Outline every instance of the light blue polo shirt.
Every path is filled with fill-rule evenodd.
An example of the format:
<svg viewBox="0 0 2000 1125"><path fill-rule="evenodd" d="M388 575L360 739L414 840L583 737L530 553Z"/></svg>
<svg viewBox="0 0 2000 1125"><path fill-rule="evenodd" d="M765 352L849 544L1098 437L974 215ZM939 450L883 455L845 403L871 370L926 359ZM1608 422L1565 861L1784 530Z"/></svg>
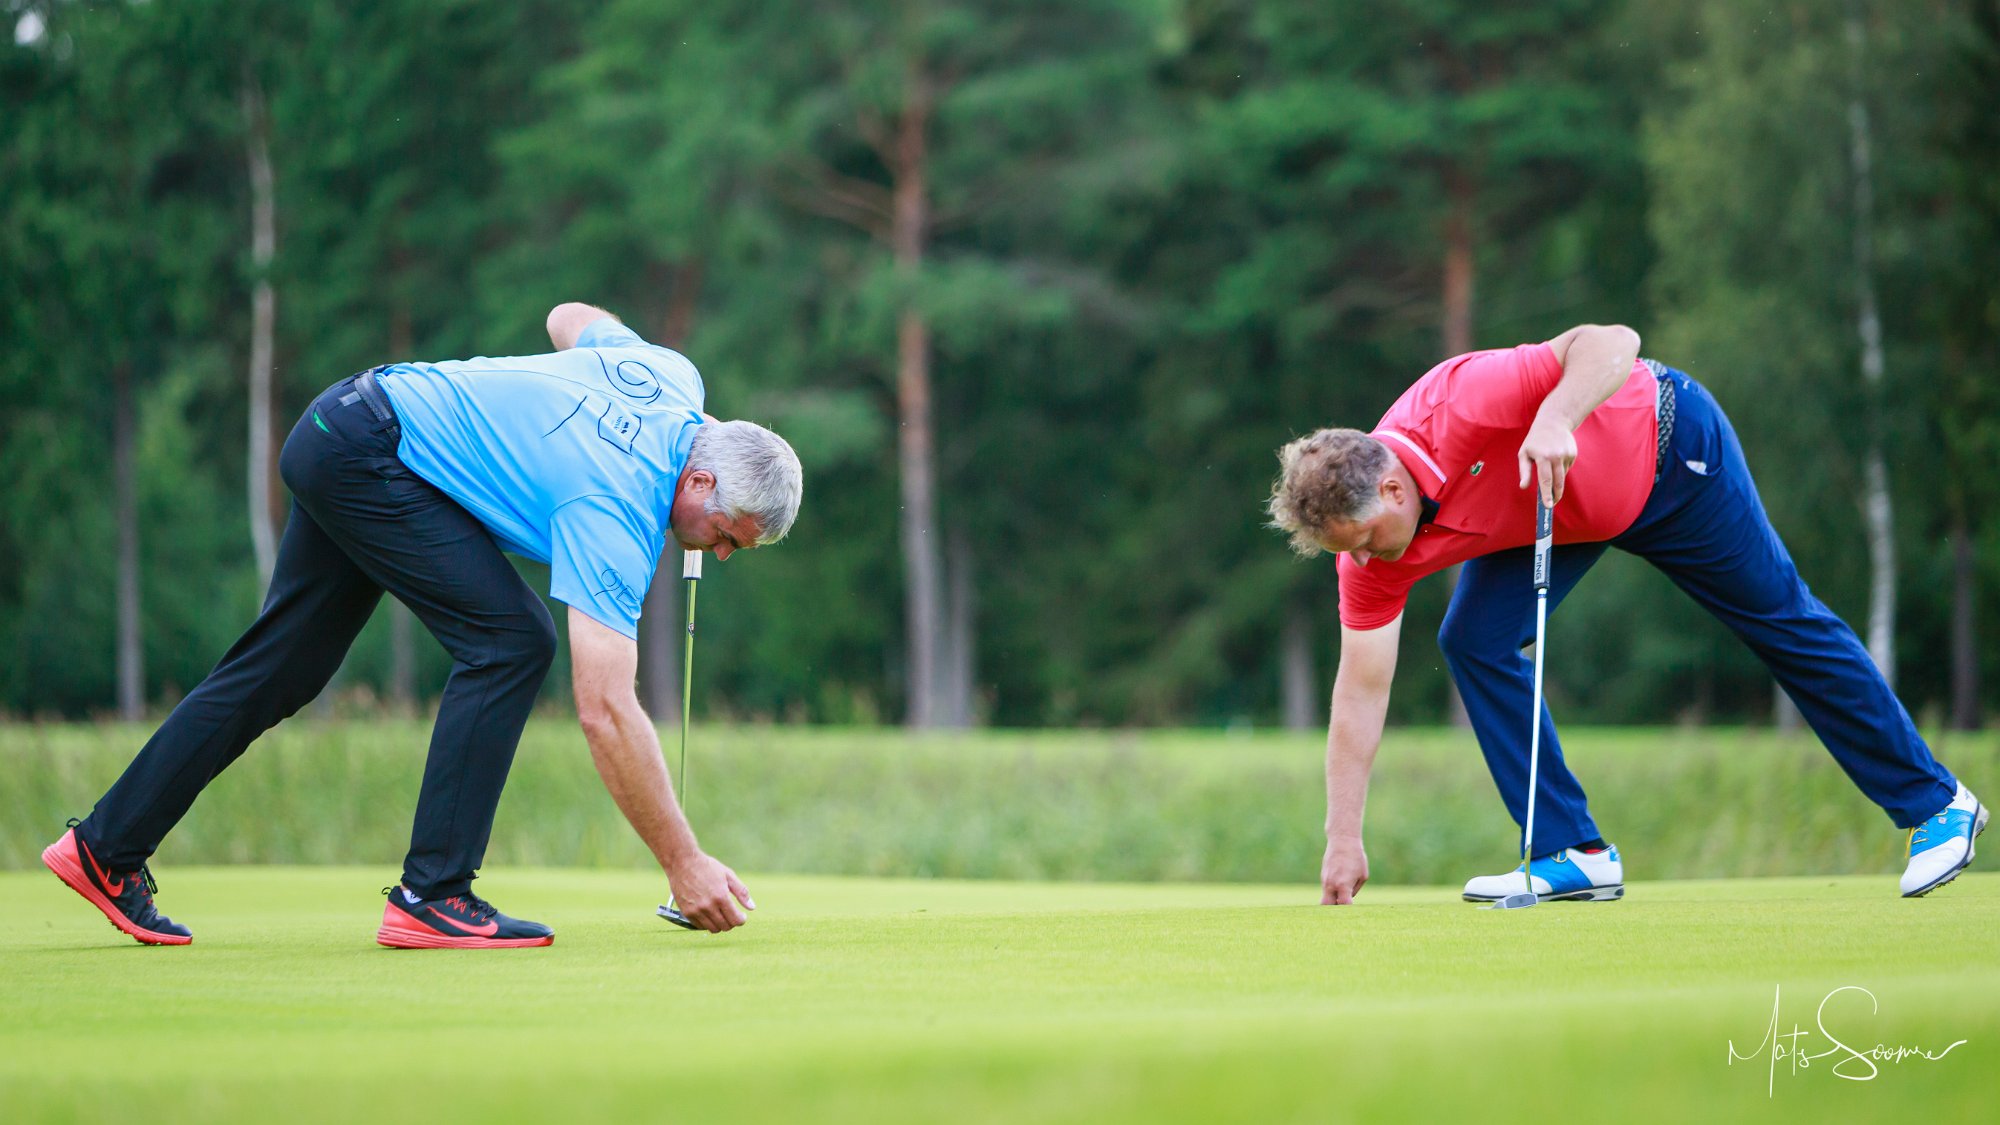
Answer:
<svg viewBox="0 0 2000 1125"><path fill-rule="evenodd" d="M634 639L645 593L668 537L671 500L702 414L705 390L697 369L681 354L649 343L608 316L586 326L573 349L542 355L394 365L378 376L402 424L398 456L409 469L459 503L489 529L504 550L551 566L551 597Z"/></svg>

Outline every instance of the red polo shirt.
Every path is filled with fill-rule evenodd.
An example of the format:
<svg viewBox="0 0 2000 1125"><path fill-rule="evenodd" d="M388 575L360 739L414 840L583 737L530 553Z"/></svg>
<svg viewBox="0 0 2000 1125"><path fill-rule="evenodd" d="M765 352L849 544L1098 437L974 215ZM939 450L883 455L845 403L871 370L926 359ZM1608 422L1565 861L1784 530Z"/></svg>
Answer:
<svg viewBox="0 0 2000 1125"><path fill-rule="evenodd" d="M1340 620L1347 627L1366 631L1388 624L1403 611L1409 589L1418 579L1467 559L1532 543L1536 487L1518 488L1517 453L1544 398L1558 384L1563 371L1551 347L1544 343L1465 354L1445 361L1424 375L1389 409L1373 433L1398 455L1424 494L1438 504L1435 518L1420 528L1408 549L1394 562L1374 558L1363 567L1343 552L1338 561ZM1554 514L1555 543L1611 540L1633 523L1651 492L1657 451L1656 384L1648 369L1636 361L1624 384L1574 431L1579 453Z"/></svg>

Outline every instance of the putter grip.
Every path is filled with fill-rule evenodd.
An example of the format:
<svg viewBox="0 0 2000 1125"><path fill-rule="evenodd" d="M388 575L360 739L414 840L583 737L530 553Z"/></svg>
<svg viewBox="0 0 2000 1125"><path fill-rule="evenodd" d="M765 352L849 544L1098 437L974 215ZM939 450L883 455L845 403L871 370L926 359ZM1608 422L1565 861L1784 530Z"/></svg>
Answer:
<svg viewBox="0 0 2000 1125"><path fill-rule="evenodd" d="M1537 497L1536 527L1533 562L1533 584L1538 593L1548 591L1550 584L1550 556L1552 548L1553 526L1552 509Z"/></svg>
<svg viewBox="0 0 2000 1125"><path fill-rule="evenodd" d="M687 580L696 580L701 577L703 552L690 550L684 552L684 560L682 577Z"/></svg>

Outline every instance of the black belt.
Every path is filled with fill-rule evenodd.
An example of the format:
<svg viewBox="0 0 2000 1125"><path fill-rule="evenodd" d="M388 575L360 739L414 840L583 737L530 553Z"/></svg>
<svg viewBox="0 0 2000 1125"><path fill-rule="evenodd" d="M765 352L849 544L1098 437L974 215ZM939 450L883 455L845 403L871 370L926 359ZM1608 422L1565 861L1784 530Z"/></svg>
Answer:
<svg viewBox="0 0 2000 1125"><path fill-rule="evenodd" d="M1642 358L1640 362L1646 366L1656 379L1657 391L1656 405L1657 433L1655 484L1663 475L1674 429L1676 406L1676 395L1673 376L1677 373L1656 360Z"/></svg>
<svg viewBox="0 0 2000 1125"><path fill-rule="evenodd" d="M381 388L376 377L378 372L386 370L386 365L358 373L354 378L355 390L341 398L342 405L347 405L359 400L367 405L378 423L398 424L398 420L388 397Z"/></svg>

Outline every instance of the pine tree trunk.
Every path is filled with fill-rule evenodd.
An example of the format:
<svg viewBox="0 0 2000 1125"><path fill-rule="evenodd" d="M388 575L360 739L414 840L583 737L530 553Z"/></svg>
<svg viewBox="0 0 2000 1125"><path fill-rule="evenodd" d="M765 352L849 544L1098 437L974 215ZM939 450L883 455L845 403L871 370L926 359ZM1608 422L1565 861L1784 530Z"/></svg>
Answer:
<svg viewBox="0 0 2000 1125"><path fill-rule="evenodd" d="M399 599L392 596L386 599L389 622L390 659L389 696L394 708L403 713L413 713L416 708L416 698L413 614ZM388 342L391 362L411 359L414 346L411 316L408 307L398 304L391 314Z"/></svg>
<svg viewBox="0 0 2000 1125"><path fill-rule="evenodd" d="M933 727L945 719L941 703L942 567L937 533L934 443L931 414L931 346L929 326L908 289L898 323L897 383L899 476L902 507L900 529L905 575L907 725L916 728ZM913 290L920 273L928 239L927 132L931 106L928 79L913 65L906 81L906 103L898 122L890 239L894 258L906 286Z"/></svg>
<svg viewBox="0 0 2000 1125"><path fill-rule="evenodd" d="M1872 658L1891 686L1895 680L1896 570L1893 509L1884 446L1883 424L1885 364L1872 263L1873 252L1871 127L1864 95L1865 25L1858 0L1849 0L1846 20L1851 82L1849 106L1851 193L1853 212L1853 265L1862 376L1867 407L1867 427L1862 504L1871 571L1866 643Z"/></svg>
<svg viewBox="0 0 2000 1125"><path fill-rule="evenodd" d="M668 294L659 322L659 343L677 351L685 350L694 324L705 276L705 259L696 256L674 265L668 269Z"/></svg>
<svg viewBox="0 0 2000 1125"><path fill-rule="evenodd" d="M954 524L947 533L945 642L942 646L940 726L956 729L970 728L975 721L974 688L976 680L976 612L971 541L962 525Z"/></svg>
<svg viewBox="0 0 2000 1125"><path fill-rule="evenodd" d="M136 473L136 425L129 363L121 361L113 365L113 463L117 534L116 594L117 612L116 647L116 686L119 717L128 721L143 718L144 666L140 578L140 544Z"/></svg>
<svg viewBox="0 0 2000 1125"><path fill-rule="evenodd" d="M655 723L677 729L680 723L681 657L686 624L682 550L670 535L643 606L639 628L641 696ZM665 270L666 301L659 319L659 343L676 350L684 350L693 326L704 273L704 260L695 258Z"/></svg>
<svg viewBox="0 0 2000 1125"><path fill-rule="evenodd" d="M275 561L276 533L271 514L275 455L273 445L273 365L275 298L269 275L276 246L274 180L269 151L269 122L262 88L246 69L241 97L246 126L246 155L250 185L252 230L251 263L254 276L252 295L252 327L248 381L248 510L254 553L262 588L269 585Z"/></svg>
<svg viewBox="0 0 2000 1125"><path fill-rule="evenodd" d="M680 722L681 663L680 652L685 631L685 595L682 574L683 550L670 537L658 563L642 609L640 624L639 676L642 701L655 724L677 729Z"/></svg>
<svg viewBox="0 0 2000 1125"><path fill-rule="evenodd" d="M1951 726L1958 731L1978 731L1983 725L1980 700L1980 676L1977 640L1977 557L1972 534L1961 517L1955 521L1950 533L1953 561L1951 650L1952 656Z"/></svg>
<svg viewBox="0 0 2000 1125"><path fill-rule="evenodd" d="M1473 308L1476 273L1474 214L1476 188L1468 174L1455 165L1446 171L1445 181L1449 205L1445 227L1445 253L1442 289L1442 340L1445 357L1456 356L1473 350ZM1447 707L1451 726L1462 729L1471 727L1468 712L1454 681L1447 677ZM1456 564L1445 571L1447 593L1456 589L1461 569Z"/></svg>
<svg viewBox="0 0 2000 1125"><path fill-rule="evenodd" d="M1312 730L1325 724L1325 701L1318 690L1311 621L1303 605L1295 602L1288 605L1280 639L1280 699L1283 724L1287 730Z"/></svg>
<svg viewBox="0 0 2000 1125"><path fill-rule="evenodd" d="M1441 324L1443 349L1446 356L1455 356L1472 350L1474 296L1476 272L1474 218L1475 188L1463 172L1455 169L1446 175L1448 206L1445 228L1445 256L1443 265Z"/></svg>

